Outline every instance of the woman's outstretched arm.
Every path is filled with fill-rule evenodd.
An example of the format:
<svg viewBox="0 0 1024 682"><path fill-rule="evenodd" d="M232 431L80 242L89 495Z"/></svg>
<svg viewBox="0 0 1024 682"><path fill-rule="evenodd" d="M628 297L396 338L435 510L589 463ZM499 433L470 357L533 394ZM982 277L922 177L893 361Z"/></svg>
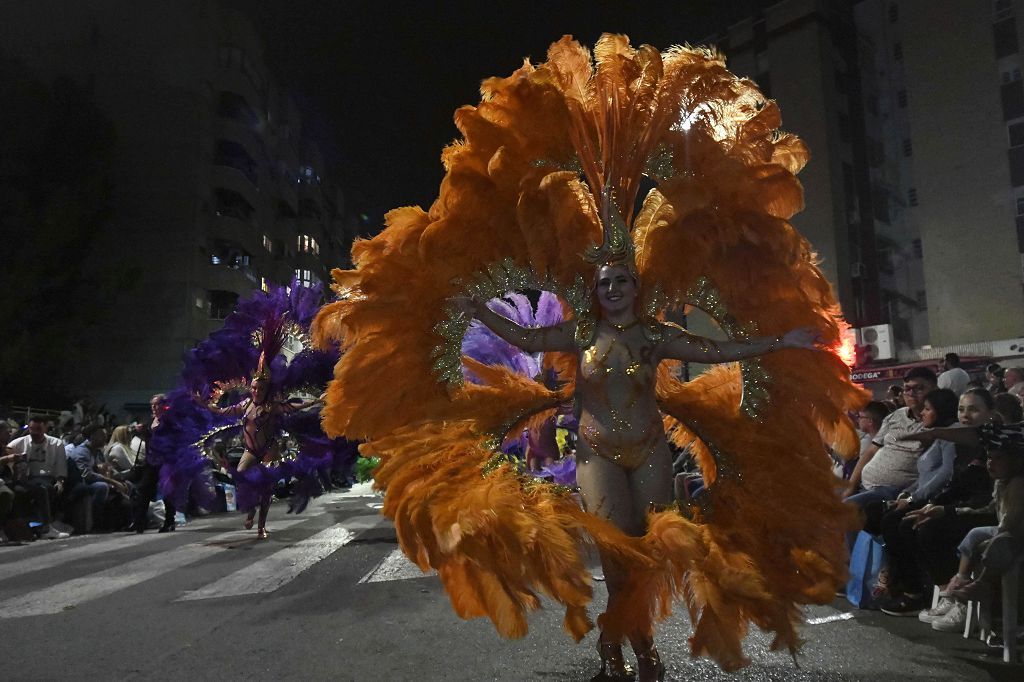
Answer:
<svg viewBox="0 0 1024 682"><path fill-rule="evenodd" d="M659 359L674 359L689 362L700 362L709 364L738 361L787 348L817 349L820 335L813 329L809 328L796 329L778 337L757 337L742 341L716 341L692 334L674 326L666 326L668 332L659 347Z"/></svg>
<svg viewBox="0 0 1024 682"><path fill-rule="evenodd" d="M576 323L573 319L554 326L535 328L523 327L489 309L486 304L471 298L459 296L452 299L464 313L477 319L495 334L507 342L527 352L570 351L575 349L574 340Z"/></svg>

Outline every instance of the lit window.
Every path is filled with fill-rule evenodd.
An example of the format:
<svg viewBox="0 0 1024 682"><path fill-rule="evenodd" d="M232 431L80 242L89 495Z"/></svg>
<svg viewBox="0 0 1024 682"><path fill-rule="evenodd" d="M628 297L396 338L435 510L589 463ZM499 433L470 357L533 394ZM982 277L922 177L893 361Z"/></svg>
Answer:
<svg viewBox="0 0 1024 682"><path fill-rule="evenodd" d="M314 281L312 272L307 269L295 269L295 277L301 285L309 287L313 285Z"/></svg>
<svg viewBox="0 0 1024 682"><path fill-rule="evenodd" d="M261 276L260 281L261 290L265 292L269 292L269 284L266 278Z"/></svg>
<svg viewBox="0 0 1024 682"><path fill-rule="evenodd" d="M268 235L264 234L263 237L263 246L268 252L273 253L273 243Z"/></svg>
<svg viewBox="0 0 1024 682"><path fill-rule="evenodd" d="M312 253L319 256L319 245L315 238L309 235L299 235L297 238L297 250L301 253Z"/></svg>

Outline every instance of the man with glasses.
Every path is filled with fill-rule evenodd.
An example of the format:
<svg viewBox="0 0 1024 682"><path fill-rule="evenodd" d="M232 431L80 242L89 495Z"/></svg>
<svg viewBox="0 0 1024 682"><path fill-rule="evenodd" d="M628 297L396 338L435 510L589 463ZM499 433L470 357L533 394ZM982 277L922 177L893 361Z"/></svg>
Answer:
<svg viewBox="0 0 1024 682"><path fill-rule="evenodd" d="M850 478L845 495L847 501L862 508L872 501L895 499L901 491L917 479L917 459L922 449L921 443L904 440L906 435L920 431L923 427L921 416L925 396L937 387L937 377L933 371L925 367L916 367L907 372L904 378L903 394L906 406L893 411L883 422L870 447L863 452Z"/></svg>

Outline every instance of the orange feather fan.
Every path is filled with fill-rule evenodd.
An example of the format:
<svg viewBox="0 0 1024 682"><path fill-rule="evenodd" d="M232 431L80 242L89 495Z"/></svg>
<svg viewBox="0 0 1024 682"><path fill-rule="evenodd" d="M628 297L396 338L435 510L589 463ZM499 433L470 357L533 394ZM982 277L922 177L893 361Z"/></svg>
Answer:
<svg viewBox="0 0 1024 682"><path fill-rule="evenodd" d="M749 331L775 335L796 327L814 327L831 346L838 347L840 321L833 291L817 267L810 246L787 221L804 203L797 174L809 156L802 142L779 131L780 111L750 82L727 72L722 57L712 50L676 47L662 54L648 45L633 49L625 36L604 35L591 53L567 36L551 46L545 63L483 82L481 104L459 108L454 119L463 137L442 153L447 173L430 211L408 206L388 213L384 232L353 247L354 270L334 272L336 299L320 312L313 331L322 344L341 339L346 350L329 387L323 425L329 434L367 440L363 451L381 457L375 484L387 492L383 511L395 524L402 549L422 568L436 568L460 617L488 616L502 636L524 636L529 614L545 595L565 606L565 628L577 641L593 626L586 610L592 593L583 558L591 545L629 569L628 597L599 620L613 635L649 631L683 599L693 619L692 654L712 656L727 670L747 663L740 646L749 623L776 633L775 648L798 649L799 605L828 602L846 574L843 533L854 521L834 491L823 441L845 454L856 453L857 440L845 413L865 401L835 354L789 349L759 359L770 380L756 418L740 407L745 398L739 366L721 366L685 384L663 365L656 386L668 433L677 444L692 444L708 485L702 506L650 514L646 536L632 537L583 510L565 489L523 481L513 468L496 460L489 437L571 398L576 367L569 357L551 358L567 385L557 392L498 367L473 366L485 383L460 386L437 381L434 348L447 342L436 326L446 319L445 302L490 265L506 259L567 290L579 279L589 283L592 271L580 256L602 233L596 209L602 188L610 186L631 231L644 292L661 291L673 305L702 304L689 295L701 281L712 283L720 308ZM658 180L635 215L632 209L644 172Z"/></svg>

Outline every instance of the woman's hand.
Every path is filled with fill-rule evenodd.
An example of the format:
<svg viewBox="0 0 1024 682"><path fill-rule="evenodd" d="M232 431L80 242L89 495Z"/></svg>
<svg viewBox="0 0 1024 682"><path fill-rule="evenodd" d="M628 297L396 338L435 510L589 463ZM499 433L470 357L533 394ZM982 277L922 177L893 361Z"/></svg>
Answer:
<svg viewBox="0 0 1024 682"><path fill-rule="evenodd" d="M780 340L782 348L790 348L817 349L822 342L822 338L817 330L811 327L805 327L792 330L783 335Z"/></svg>
<svg viewBox="0 0 1024 682"><path fill-rule="evenodd" d="M945 508L939 505L929 504L920 509L913 511L907 513L904 518L914 520L913 528L915 529L930 521L942 518L945 514Z"/></svg>
<svg viewBox="0 0 1024 682"><path fill-rule="evenodd" d="M480 303L474 298L462 295L453 297L450 299L458 310L470 318L475 317L477 313Z"/></svg>

